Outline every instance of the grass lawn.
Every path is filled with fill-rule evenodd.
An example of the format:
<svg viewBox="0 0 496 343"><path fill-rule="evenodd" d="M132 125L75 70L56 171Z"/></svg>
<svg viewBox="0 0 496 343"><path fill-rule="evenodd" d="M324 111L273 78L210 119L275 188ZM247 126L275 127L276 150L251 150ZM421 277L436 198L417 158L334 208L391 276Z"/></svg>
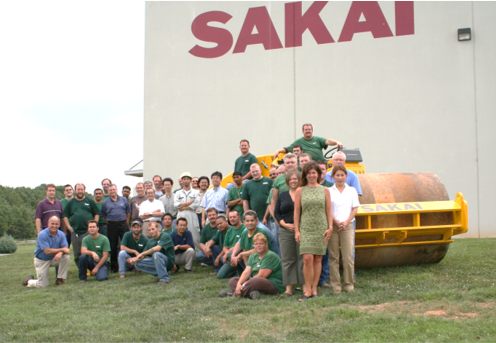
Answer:
<svg viewBox="0 0 496 343"><path fill-rule="evenodd" d="M278 296L263 296L255 300L231 298L218 298L218 291L227 288L227 280L219 280L210 276L211 268L194 267L195 274L178 273L172 276L170 284L161 286L151 282L154 278L149 275L136 276L128 271L127 279L121 280L113 273L107 282L97 282L90 276L85 284L79 284L76 265L71 261L67 286L54 286L55 278L53 267L50 273L50 287L43 289L26 288L20 284L26 276L35 273L33 262L34 245L20 245L16 254L0 257L0 341L70 342L75 341L105 342L112 341L222 341L227 340L266 341L381 342L386 341L401 342L496 341L496 239L458 239L451 245L447 255L440 264L365 270L356 270L357 280L355 293L335 295L328 290L321 290L319 298L300 303L296 300L301 293L295 292L295 297L283 299Z"/></svg>

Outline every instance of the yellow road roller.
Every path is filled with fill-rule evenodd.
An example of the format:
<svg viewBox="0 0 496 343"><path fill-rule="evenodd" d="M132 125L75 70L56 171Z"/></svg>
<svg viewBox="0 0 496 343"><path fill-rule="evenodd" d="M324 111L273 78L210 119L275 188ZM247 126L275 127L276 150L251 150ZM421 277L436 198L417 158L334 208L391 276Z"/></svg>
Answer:
<svg viewBox="0 0 496 343"><path fill-rule="evenodd" d="M455 200L450 200L445 187L442 182L435 174L426 172L414 173L366 174L359 149L343 151L347 154L346 168L355 172L359 179L362 190L361 204L356 215L355 254L355 268L366 268L435 263L440 262L446 254L453 236L467 232L468 228L468 214L467 203L463 198L462 193L458 193ZM257 157L264 176L268 177L271 164L282 160L283 154L273 161L271 154ZM225 187L233 179L231 174L224 178L221 185ZM332 169L332 160L328 160L328 170ZM331 157L328 150L325 157Z"/></svg>

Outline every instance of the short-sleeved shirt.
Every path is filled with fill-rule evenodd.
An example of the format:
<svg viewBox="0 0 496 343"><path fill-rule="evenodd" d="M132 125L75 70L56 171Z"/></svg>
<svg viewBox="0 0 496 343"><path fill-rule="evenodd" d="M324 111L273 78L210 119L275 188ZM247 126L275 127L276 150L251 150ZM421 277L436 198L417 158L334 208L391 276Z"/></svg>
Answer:
<svg viewBox="0 0 496 343"><path fill-rule="evenodd" d="M104 218L100 215L99 219L98 224L106 224L106 222ZM99 203L95 202L96 205L100 211L100 214L102 209L103 203L103 199L102 202Z"/></svg>
<svg viewBox="0 0 496 343"><path fill-rule="evenodd" d="M127 214L132 212L130 208L129 203L125 197L121 196L117 196L117 198L114 202L111 197L107 199L103 202L101 213L101 217L105 218L109 221L116 222L123 221L127 220Z"/></svg>
<svg viewBox="0 0 496 343"><path fill-rule="evenodd" d="M177 230L177 228L175 227L171 227L171 229L167 230L164 229L163 232L170 234L169 235L173 233L173 232Z"/></svg>
<svg viewBox="0 0 496 343"><path fill-rule="evenodd" d="M105 252L109 252L111 251L109 239L104 235L103 234L99 234L97 238L93 239L90 235L85 236L82 241L82 247L84 247L90 251L97 253L97 254L101 260L104 251Z"/></svg>
<svg viewBox="0 0 496 343"><path fill-rule="evenodd" d="M166 256L168 260L167 265L168 270L172 269L175 263L175 257L174 244L172 239L170 235L162 231L157 239L151 237L148 241L144 251L151 249L156 246L161 246L160 252ZM153 257L150 254L149 257Z"/></svg>
<svg viewBox="0 0 496 343"><path fill-rule="evenodd" d="M214 207L220 212L226 212L227 206L228 191L225 188L219 187L217 188L212 188L207 191L204 196L201 202L201 207L206 209Z"/></svg>
<svg viewBox="0 0 496 343"><path fill-rule="evenodd" d="M333 218L339 222L343 222L347 220L352 212L353 208L360 206L357 191L352 187L346 184L342 193L338 190L336 186L329 188L330 193L331 197L332 210ZM350 221L352 222L356 219L354 218Z"/></svg>
<svg viewBox="0 0 496 343"><path fill-rule="evenodd" d="M63 232L58 229L54 238L49 232L49 228L45 229L41 230L37 238L36 244L36 248L34 254L36 258L43 260L49 260L54 259L55 255L48 255L42 250L49 249L58 249L68 247L67 239Z"/></svg>
<svg viewBox="0 0 496 343"><path fill-rule="evenodd" d="M194 249L194 241L191 232L188 230L186 230L181 237L178 232L178 231L173 232L170 236L173 240L174 246L181 245L188 245L192 248ZM181 254L185 252L185 250L179 249L175 250L175 255Z"/></svg>
<svg viewBox="0 0 496 343"><path fill-rule="evenodd" d="M273 185L273 181L267 177L263 177L259 180L252 180L244 185L244 189L241 195L241 199L249 201L249 207L256 212L259 220L263 220L267 207L267 198Z"/></svg>
<svg viewBox="0 0 496 343"><path fill-rule="evenodd" d="M261 269L268 269L273 270L267 279L272 282L277 289L281 292L285 292L285 287L282 281L282 267L281 260L277 254L271 251L267 251L267 252L260 260L258 252L251 255L250 256L247 263L247 266L251 267L251 276L253 277L257 275Z"/></svg>
<svg viewBox="0 0 496 343"><path fill-rule="evenodd" d="M273 187L274 188L278 189L279 193L277 194L281 194L283 192L288 191L287 185L286 182L286 174L281 174L283 175L280 175L274 180Z"/></svg>
<svg viewBox="0 0 496 343"><path fill-rule="evenodd" d="M46 198L38 203L35 214L35 218L41 220L41 228L48 228L48 222L50 217L55 216L61 219L63 211L63 206L60 200L55 199L53 204Z"/></svg>
<svg viewBox="0 0 496 343"><path fill-rule="evenodd" d="M292 152L294 145L301 145L304 153L309 153L314 161L324 161L324 156L322 150L327 148L326 139L318 136L314 136L308 140L303 137L299 138L286 148L288 151Z"/></svg>
<svg viewBox="0 0 496 343"><path fill-rule="evenodd" d="M69 218L69 222L76 234L83 234L87 232L88 222L89 220L93 220L95 215L99 215L100 211L93 199L86 197L83 200L79 201L75 198L74 198L69 201L64 209L63 216Z"/></svg>
<svg viewBox="0 0 496 343"><path fill-rule="evenodd" d="M221 230L218 230L212 239L215 243L221 247L225 246L224 245L225 238L226 234L226 232L222 232Z"/></svg>
<svg viewBox="0 0 496 343"><path fill-rule="evenodd" d="M258 163L258 160L254 154L248 153L245 157L241 156L236 159L235 164L234 171L238 171L241 172L242 176L245 176L249 171L250 173L250 166L254 163Z"/></svg>
<svg viewBox="0 0 496 343"><path fill-rule="evenodd" d="M236 229L232 226L229 228L227 232L225 237L223 246L225 246L229 248L230 249L235 246L236 243L240 240L242 232L246 229L246 226L242 223L238 229Z"/></svg>
<svg viewBox="0 0 496 343"><path fill-rule="evenodd" d="M148 241L148 240L142 233L137 241L133 236L133 232L131 231L130 231L125 233L122 239L121 244L121 245L126 247L137 251L141 254L144 250ZM133 257L135 257L134 254L129 254Z"/></svg>
<svg viewBox="0 0 496 343"><path fill-rule="evenodd" d="M272 250L272 246L270 238L265 230L262 229L257 227L254 234L250 237L248 236L249 232L247 229L242 232L240 239L240 248L248 251L254 248L254 244L253 239L256 235L256 234L261 233L265 236L268 242L269 248L269 250Z"/></svg>
<svg viewBox="0 0 496 343"><path fill-rule="evenodd" d="M356 173L350 170L346 170L348 174L345 183L350 186L355 188L357 192L358 195L362 195L362 191L361 188L360 183L356 174ZM335 181L332 177L332 168L326 175L325 179L328 181L335 183Z"/></svg>
<svg viewBox="0 0 496 343"><path fill-rule="evenodd" d="M139 219L139 212L141 203L142 203L148 200L146 196L144 195L142 196L136 196L132 197L129 203L130 204L131 214L131 221L133 221L137 219Z"/></svg>
<svg viewBox="0 0 496 343"><path fill-rule="evenodd" d="M217 232L218 231L219 231L217 227L212 228L210 224L210 223L204 226L201 231L200 243L205 244L214 237Z"/></svg>
<svg viewBox="0 0 496 343"><path fill-rule="evenodd" d="M147 200L140 205L140 209L139 214L140 216L145 214L146 213L152 213L158 210L159 210L164 213L165 213L164 204L160 201L155 199L152 203L151 201ZM148 221L156 221L160 222L162 218L163 217L151 217L149 218L144 220L145 222Z"/></svg>
<svg viewBox="0 0 496 343"><path fill-rule="evenodd" d="M238 188L236 185L229 190L228 199L227 197L227 202L234 200L240 199L244 188L244 184L242 184L242 186ZM241 216L241 220L242 220L244 212L243 207L242 205L236 205L230 210L234 210L238 211L239 215Z"/></svg>
<svg viewBox="0 0 496 343"><path fill-rule="evenodd" d="M65 207L69 201L70 200L68 200L64 198L65 199L60 200L62 204L63 208L65 208Z"/></svg>

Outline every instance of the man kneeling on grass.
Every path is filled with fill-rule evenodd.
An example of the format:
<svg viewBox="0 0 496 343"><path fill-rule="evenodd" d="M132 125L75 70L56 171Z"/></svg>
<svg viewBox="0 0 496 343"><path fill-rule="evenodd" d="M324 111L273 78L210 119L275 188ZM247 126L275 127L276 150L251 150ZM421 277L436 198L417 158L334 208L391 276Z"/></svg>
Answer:
<svg viewBox="0 0 496 343"><path fill-rule="evenodd" d="M171 233L170 236L174 244L175 256L176 271L179 271L179 266L184 266L185 271L188 273L192 273L193 260L195 256L194 243L192 233L188 229L188 223L186 218L177 218L177 230Z"/></svg>
<svg viewBox="0 0 496 343"><path fill-rule="evenodd" d="M56 285L64 285L64 279L67 279L67 273L70 257L70 250L65 236L63 232L59 230L60 222L59 218L56 216L52 216L48 221L48 227L40 232L37 238L34 262L38 279L36 281L33 275L28 276L22 283L24 286L40 288L49 286L49 268L59 266L58 271Z"/></svg>
<svg viewBox="0 0 496 343"><path fill-rule="evenodd" d="M166 284L170 281L168 270L172 270L175 266L175 254L174 245L170 235L160 230L160 224L151 221L148 227L150 238L148 241L144 251L128 262L134 264L137 270L145 272L152 275L157 276L156 282L159 284Z"/></svg>
<svg viewBox="0 0 496 343"><path fill-rule="evenodd" d="M136 268L133 265L129 263L131 259L135 257L142 252L145 248L148 240L142 233L142 224L141 220L137 219L132 222L132 231L127 232L125 233L121 242L119 256L118 254L119 276L121 279L125 278L125 274L127 270L132 270ZM142 273L136 270L136 274L140 274Z"/></svg>
<svg viewBox="0 0 496 343"><path fill-rule="evenodd" d="M258 297L262 294L275 294L285 291L285 287L282 282L282 268L281 261L277 254L269 250L268 241L265 235L261 233L257 233L253 238L255 251L249 258L244 271L241 277L235 277L229 280L229 285L232 291L223 290L219 294L220 297L233 296L240 296L247 297L254 299Z"/></svg>
<svg viewBox="0 0 496 343"><path fill-rule="evenodd" d="M84 237L82 241L81 251L81 255L79 259L79 278L81 283L86 282L87 276L87 270L91 270L91 275L95 276L97 281L103 281L109 279L108 266L108 262L109 252L111 251L109 239L105 236L99 234L98 230L97 221L93 220L88 220L88 229L89 235Z"/></svg>

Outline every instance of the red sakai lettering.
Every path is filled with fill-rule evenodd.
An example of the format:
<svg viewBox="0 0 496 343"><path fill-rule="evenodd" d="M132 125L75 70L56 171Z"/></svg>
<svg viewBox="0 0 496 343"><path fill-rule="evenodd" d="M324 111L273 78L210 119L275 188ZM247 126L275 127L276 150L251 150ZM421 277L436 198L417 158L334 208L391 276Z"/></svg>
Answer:
<svg viewBox="0 0 496 343"><path fill-rule="evenodd" d="M194 19L191 29L194 36L198 39L204 41L217 43L217 46L212 48L207 48L197 45L190 50L189 53L197 57L208 58L216 58L224 55L231 49L233 42L233 38L231 34L228 30L220 28L208 26L208 22L218 22L225 24L233 17L225 12L217 11L212 11L201 14Z"/></svg>
<svg viewBox="0 0 496 343"><path fill-rule="evenodd" d="M374 38L392 37L393 35L378 3L373 1L354 1L352 4L339 39L339 42L351 41L355 33L367 32L371 32ZM362 13L366 21L361 22L359 21Z"/></svg>
<svg viewBox="0 0 496 343"><path fill-rule="evenodd" d="M285 4L285 48L302 46L302 34L308 29L318 44L334 43L334 41L331 35L327 29L319 14L326 5L328 1L316 1L310 6L306 12L302 16L302 2L288 3Z"/></svg>
<svg viewBox="0 0 496 343"><path fill-rule="evenodd" d="M245 52L247 46L250 45L263 44L265 50L279 49L283 47L266 7L264 6L249 9L241 30L236 44L233 53L240 53ZM257 29L258 33L253 34L253 29Z"/></svg>

